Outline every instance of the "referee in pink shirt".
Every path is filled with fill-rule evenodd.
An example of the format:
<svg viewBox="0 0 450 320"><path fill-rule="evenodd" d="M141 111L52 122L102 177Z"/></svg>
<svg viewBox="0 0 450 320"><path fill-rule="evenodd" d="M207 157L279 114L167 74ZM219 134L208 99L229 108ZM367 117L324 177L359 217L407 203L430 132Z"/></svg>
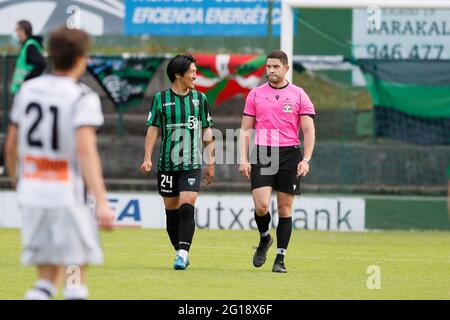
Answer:
<svg viewBox="0 0 450 320"><path fill-rule="evenodd" d="M252 196L255 204L255 219L260 235L260 241L253 258L254 267L261 267L265 262L268 251L274 240L268 231L272 215L268 212L272 189L277 190L277 205L279 220L276 231L277 243L277 253L272 271L283 273L287 272L284 260L292 231L292 208L295 195L300 195L300 178L308 174L315 141L314 107L308 96L303 89L288 82L285 77L289 68L287 55L283 52L278 50L270 53L266 59L266 69L268 82L252 90L247 97L242 119L240 141L241 145L240 162L239 170L242 175L251 181ZM255 146L249 156L250 135L252 131L256 131L255 140ZM300 148L299 133L301 128L304 138L304 152L303 156Z"/></svg>

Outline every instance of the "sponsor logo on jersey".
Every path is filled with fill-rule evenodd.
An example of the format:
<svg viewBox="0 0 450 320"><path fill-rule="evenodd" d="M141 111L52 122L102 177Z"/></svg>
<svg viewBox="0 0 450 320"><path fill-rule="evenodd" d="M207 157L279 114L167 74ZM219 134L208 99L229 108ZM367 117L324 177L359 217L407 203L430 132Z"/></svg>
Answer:
<svg viewBox="0 0 450 320"><path fill-rule="evenodd" d="M198 119L194 116L190 116L189 119L188 127L189 129L193 129L198 128Z"/></svg>
<svg viewBox="0 0 450 320"><path fill-rule="evenodd" d="M42 157L38 157L27 155L24 162L24 178L27 179L40 180L65 182L69 180L69 165L67 160L58 160L50 159Z"/></svg>
<svg viewBox="0 0 450 320"><path fill-rule="evenodd" d="M190 116L188 120L188 123L180 123L170 124L166 124L166 128L170 129L171 128L183 128L194 129L198 128L199 119L194 116Z"/></svg>

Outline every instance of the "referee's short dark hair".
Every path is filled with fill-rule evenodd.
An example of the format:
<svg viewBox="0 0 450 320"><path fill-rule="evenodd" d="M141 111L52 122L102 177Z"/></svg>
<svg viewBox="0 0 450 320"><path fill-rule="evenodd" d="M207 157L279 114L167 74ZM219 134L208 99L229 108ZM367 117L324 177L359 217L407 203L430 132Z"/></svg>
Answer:
<svg viewBox="0 0 450 320"><path fill-rule="evenodd" d="M30 22L26 20L21 20L17 22L18 27L22 30L23 30L27 38L31 37L32 35L32 26Z"/></svg>
<svg viewBox="0 0 450 320"><path fill-rule="evenodd" d="M177 55L170 60L167 66L167 74L171 82L174 83L176 79L176 74L178 74L182 76L189 70L191 64L196 62L195 58L190 54L186 54L182 55Z"/></svg>
<svg viewBox="0 0 450 320"><path fill-rule="evenodd" d="M280 61L283 65L287 65L288 63L288 58L286 53L280 50L275 50L271 52L270 52L267 57L266 60L267 62L267 59L276 59L280 60Z"/></svg>
<svg viewBox="0 0 450 320"><path fill-rule="evenodd" d="M75 65L77 58L85 56L90 45L90 37L85 31L77 29L70 29L65 26L58 28L51 33L48 44L50 59L55 70L67 71L73 68Z"/></svg>

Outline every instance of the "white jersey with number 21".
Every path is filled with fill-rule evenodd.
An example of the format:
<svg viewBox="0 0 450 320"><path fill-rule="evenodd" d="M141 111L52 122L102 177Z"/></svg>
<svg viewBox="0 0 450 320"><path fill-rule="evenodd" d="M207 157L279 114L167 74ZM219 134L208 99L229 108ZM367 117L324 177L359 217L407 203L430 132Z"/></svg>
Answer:
<svg viewBox="0 0 450 320"><path fill-rule="evenodd" d="M85 189L77 157L77 151L76 130L83 126L99 126L103 124L103 116L99 96L87 86L79 83L70 77L51 75L44 75L24 83L15 98L10 117L10 122L18 126L18 153L19 159L17 193L19 205L38 208L48 208L71 207L85 202Z"/></svg>

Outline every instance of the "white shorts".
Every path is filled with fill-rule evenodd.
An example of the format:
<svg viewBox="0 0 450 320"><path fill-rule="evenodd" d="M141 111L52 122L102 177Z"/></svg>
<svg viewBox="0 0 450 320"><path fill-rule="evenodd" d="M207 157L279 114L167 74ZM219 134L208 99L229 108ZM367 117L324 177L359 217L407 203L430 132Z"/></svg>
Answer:
<svg viewBox="0 0 450 320"><path fill-rule="evenodd" d="M22 207L23 216L22 237L23 251L21 260L24 265L76 265L80 266L90 264L99 264L103 262L103 254L100 245L98 229L93 213L86 206L79 206L75 208L44 209L36 208Z"/></svg>

